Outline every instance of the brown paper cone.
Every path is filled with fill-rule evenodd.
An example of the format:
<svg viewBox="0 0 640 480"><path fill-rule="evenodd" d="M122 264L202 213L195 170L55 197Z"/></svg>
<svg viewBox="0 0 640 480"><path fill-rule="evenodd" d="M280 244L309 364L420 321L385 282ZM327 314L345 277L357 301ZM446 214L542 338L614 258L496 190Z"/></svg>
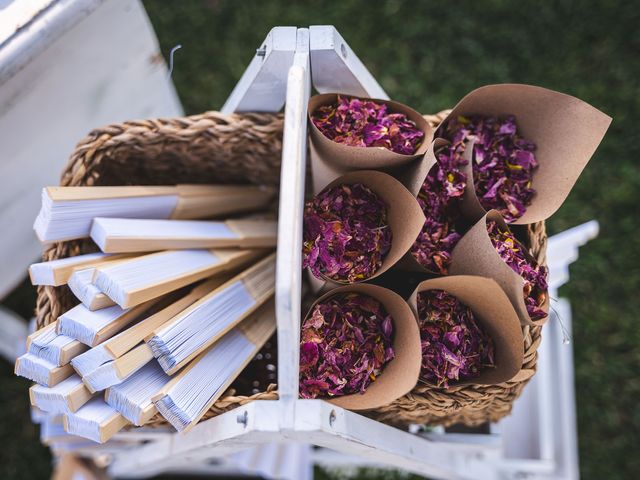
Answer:
<svg viewBox="0 0 640 480"><path fill-rule="evenodd" d="M319 295L325 293L325 289L328 285L329 282L325 281L327 280L316 278L308 267L305 271L308 285L309 285L310 291L313 295ZM331 282L332 287L337 286Z"/></svg>
<svg viewBox="0 0 640 480"><path fill-rule="evenodd" d="M498 116L515 115L519 134L536 144L535 156L539 164L533 175L532 186L536 191L533 201L522 217L512 223L527 224L544 220L553 214L562 204L601 141L612 120L609 116L577 98L536 86L517 84L486 85L471 92L458 103L436 132L436 137L441 136L449 120L457 117L475 115Z"/></svg>
<svg viewBox="0 0 640 480"><path fill-rule="evenodd" d="M476 222L486 214L487 210L482 206L476 193L474 185L473 162L475 161L474 152L474 147L476 142L475 137L466 142L463 158L467 161L463 168L463 172L467 178L467 182L460 206L461 213L466 219L472 223Z"/></svg>
<svg viewBox="0 0 640 480"><path fill-rule="evenodd" d="M499 213L495 210L491 210L476 223L460 240L453 251L450 269L451 275L478 275L495 280L505 292L517 314L522 325L541 325L547 322L548 316L542 319L534 321L529 317L524 300L523 289L523 279L506 264L499 255L492 243L487 230L487 220L496 221L502 229L509 229ZM542 308L548 313L549 301L548 297ZM531 263L536 264L535 260L525 251Z"/></svg>
<svg viewBox="0 0 640 480"><path fill-rule="evenodd" d="M336 143L324 136L311 120L311 114L321 106L336 103L338 94L328 94L316 95L310 99L308 110L311 154L311 161L315 187L326 184L344 173L355 170L370 169L376 169L391 171L405 165L422 156L427 151L433 137L433 132L431 127L421 114L407 106L397 102L385 100L371 99L377 102L388 105L390 111L405 114L425 134L422 142L414 155L399 154L382 147L355 147ZM314 188L314 192L318 192L319 188ZM351 98L352 96L342 95Z"/></svg>
<svg viewBox="0 0 640 480"><path fill-rule="evenodd" d="M483 369L478 377L454 382L449 385L481 384L486 385L497 384L510 380L519 372L523 364L524 348L522 332L517 315L505 294L496 282L487 278L463 275L443 277L427 280L420 283L407 302L418 319L417 297L420 292L431 290L442 290L454 296L472 310L479 324L493 340L495 349L495 367Z"/></svg>
<svg viewBox="0 0 640 480"><path fill-rule="evenodd" d="M363 410L375 408L388 404L406 394L416 385L420 371L421 359L421 350L418 326L413 313L406 302L398 295L390 290L378 286L367 284L359 284L340 287L330 291L316 300L309 310L305 318L309 317L316 304L340 293L355 292L367 295L378 300L392 317L394 329L393 345L395 357L385 365L383 371L375 381L370 384L365 393L326 398L330 402L340 407L352 410Z"/></svg>
<svg viewBox="0 0 640 480"><path fill-rule="evenodd" d="M423 157L416 160L408 165L398 174L397 178L416 198L426 178L431 169L437 162L436 153L443 147L451 143L443 138L436 138L429 146Z"/></svg>
<svg viewBox="0 0 640 480"><path fill-rule="evenodd" d="M418 195L423 184L431 169L437 166L437 154L440 149L451 144L450 142L442 138L436 138L432 143L424 157L418 165L408 167L403 173L400 180L414 196ZM473 151L473 143L471 143L471 148L467 148L463 157L468 163L461 169L467 176L467 185L464 194L460 200L459 207L465 224L474 223L480 216L484 215L485 211L480 205L475 194L473 186L471 160L471 155ZM399 269L439 275L439 272L425 269L416 259L409 250L397 265Z"/></svg>
<svg viewBox="0 0 640 480"><path fill-rule="evenodd" d="M371 170L364 170L346 174L336 179L322 190L328 189L339 185L361 183L368 187L382 199L388 207L387 214L388 223L392 233L392 240L390 250L382 261L381 267L370 277L354 283L361 283L379 276L388 270L401 259L408 252L421 229L425 219L421 209L416 199L399 181L384 173ZM339 281L324 277L328 284L324 289L347 284L349 282ZM315 285L317 289L322 289L319 285Z"/></svg>
<svg viewBox="0 0 640 480"><path fill-rule="evenodd" d="M317 194L322 190L324 186L348 172L347 169L339 167L328 162L323 157L319 155L313 143L309 142L310 159L312 171L312 181L313 195Z"/></svg>

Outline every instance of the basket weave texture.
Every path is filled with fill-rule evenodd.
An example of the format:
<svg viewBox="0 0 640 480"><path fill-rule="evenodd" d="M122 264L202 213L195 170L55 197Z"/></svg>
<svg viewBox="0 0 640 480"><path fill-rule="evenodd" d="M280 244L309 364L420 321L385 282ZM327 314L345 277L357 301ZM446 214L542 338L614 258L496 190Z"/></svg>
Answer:
<svg viewBox="0 0 640 480"><path fill-rule="evenodd" d="M77 145L62 175L60 184L64 186L165 185L180 183L246 183L278 185L282 147L283 118L281 114L241 114L223 115L216 111L194 116L125 122L93 130ZM493 386L468 385L441 390L419 384L410 393L386 406L366 414L371 417L389 424L402 425L413 423L445 426L457 423L475 425L500 419L510 412L513 403L535 371L541 328L525 326L523 330L525 353L523 366L519 374L508 382ZM54 321L57 317L79 303L67 287L39 286L36 314L38 329ZM254 400L273 400L278 398L275 385L269 385L265 390L250 396L240 396L231 388L214 404L204 420ZM43 252L44 261L95 251L96 247L89 240L54 243ZM545 264L546 238L544 223L530 225L523 234L532 254L541 264ZM435 127L448 115L447 110L434 115L424 116ZM155 426L167 424L157 415L150 424Z"/></svg>

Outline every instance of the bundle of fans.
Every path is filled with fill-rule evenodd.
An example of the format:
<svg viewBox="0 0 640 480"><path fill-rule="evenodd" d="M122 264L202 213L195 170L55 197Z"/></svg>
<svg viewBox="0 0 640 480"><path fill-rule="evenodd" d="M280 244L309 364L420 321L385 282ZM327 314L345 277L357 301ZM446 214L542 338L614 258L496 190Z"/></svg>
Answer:
<svg viewBox="0 0 640 480"><path fill-rule="evenodd" d="M274 190L259 187L182 185L175 187L53 187L43 189L42 208L33 228L44 244L85 239L83 248L94 252L34 264L30 268L31 282L49 288L68 288L79 303L28 337L26 353L17 359L15 373L36 382L29 391L32 405L50 417L59 416L67 433L102 443L124 427L157 421L159 415L181 432L193 426L225 391L273 333L275 326L273 297L275 272L276 223L269 213L258 213L274 199Z"/></svg>

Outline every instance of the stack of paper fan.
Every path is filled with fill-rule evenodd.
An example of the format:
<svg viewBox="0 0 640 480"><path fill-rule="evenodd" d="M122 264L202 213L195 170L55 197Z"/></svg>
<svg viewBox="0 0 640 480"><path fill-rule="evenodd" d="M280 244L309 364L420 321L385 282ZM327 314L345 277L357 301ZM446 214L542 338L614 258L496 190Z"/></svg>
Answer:
<svg viewBox="0 0 640 480"><path fill-rule="evenodd" d="M33 333L27 340L27 352L16 360L15 373L36 382L29 391L32 406L52 418L60 418L67 434L103 443L128 424L142 426L159 414L181 432L196 424L235 379L275 330L274 309L276 222L264 216L236 217L261 210L274 198L274 191L256 186L181 186L167 187L50 187L43 190L42 208L33 226L39 239L44 243L90 238L101 251L35 264L29 268L33 285L68 286L80 303L58 317L56 321Z"/></svg>

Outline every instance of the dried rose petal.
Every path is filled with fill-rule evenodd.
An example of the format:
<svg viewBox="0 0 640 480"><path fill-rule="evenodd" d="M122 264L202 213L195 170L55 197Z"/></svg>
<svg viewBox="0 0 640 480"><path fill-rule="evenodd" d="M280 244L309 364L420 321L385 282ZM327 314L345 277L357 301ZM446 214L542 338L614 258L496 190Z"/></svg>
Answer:
<svg viewBox="0 0 640 480"><path fill-rule="evenodd" d="M414 243L411 250L412 254L418 263L431 272L447 275L451 259L451 253L461 236L456 230L456 223L460 216L459 203L466 186L466 175L461 171L466 162L463 158L464 143L457 146L449 145L441 149L436 155L437 163L430 170L424 182L418 195L418 201L425 215L426 219L421 232Z"/></svg>
<svg viewBox="0 0 640 480"><path fill-rule="evenodd" d="M486 210L497 209L508 223L521 217L531 203L535 192L531 187L533 174L538 165L534 153L536 145L518 135L515 116L507 116L503 118L476 116L466 117L460 116L447 124L446 137L455 145L463 144L471 136L476 138L474 150L476 160L473 164L474 184L476 193L481 204Z"/></svg>
<svg viewBox="0 0 640 480"><path fill-rule="evenodd" d="M494 342L478 324L471 309L462 303L454 296L442 290L428 290L419 293L417 297L418 316L421 335L422 359L421 380L447 389L450 381L456 381L478 377L483 368L494 366Z"/></svg>
<svg viewBox="0 0 640 480"><path fill-rule="evenodd" d="M389 113L387 105L368 100L363 100L356 98L349 98L338 95L337 103L320 107L311 114L314 125L322 132L324 136L337 143L358 147L382 147L397 153L407 155L413 155L419 147L424 136L424 132L419 129L414 122L401 113Z"/></svg>
<svg viewBox="0 0 640 480"><path fill-rule="evenodd" d="M370 296L353 292L335 295L316 305L311 315L303 323L301 329L300 358L300 397L307 398L347 395L357 393L364 393L366 389L381 373L385 364L395 357L392 345L393 325L392 320L380 302Z"/></svg>
<svg viewBox="0 0 640 480"><path fill-rule="evenodd" d="M304 224L303 268L309 267L314 276L319 278L326 277L333 280L353 282L369 278L379 269L391 246L392 233L387 221L387 207L384 201L363 184L358 183L350 185L339 185L321 192L305 205Z"/></svg>
<svg viewBox="0 0 640 480"><path fill-rule="evenodd" d="M525 247L508 231L502 231L497 223L490 220L487 224L488 233L494 247L504 262L515 272L523 278L523 291L526 308L531 320L539 320L545 318L547 315L542 308L546 300L548 287L547 280L548 269L542 265L532 264L527 258L525 254Z"/></svg>

